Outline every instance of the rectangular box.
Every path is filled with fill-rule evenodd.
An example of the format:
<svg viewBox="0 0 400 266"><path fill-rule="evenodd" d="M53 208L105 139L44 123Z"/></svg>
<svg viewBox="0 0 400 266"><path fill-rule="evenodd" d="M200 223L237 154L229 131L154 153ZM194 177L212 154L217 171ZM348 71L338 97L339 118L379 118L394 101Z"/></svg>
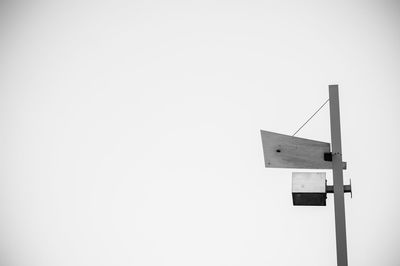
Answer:
<svg viewBox="0 0 400 266"><path fill-rule="evenodd" d="M297 172L292 174L292 192L293 204L296 206L326 206L326 173Z"/></svg>

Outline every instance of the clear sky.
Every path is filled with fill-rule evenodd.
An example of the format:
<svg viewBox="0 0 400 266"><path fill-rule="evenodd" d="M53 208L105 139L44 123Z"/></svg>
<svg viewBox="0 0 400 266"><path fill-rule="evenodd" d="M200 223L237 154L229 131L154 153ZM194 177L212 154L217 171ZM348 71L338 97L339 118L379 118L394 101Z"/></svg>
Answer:
<svg viewBox="0 0 400 266"><path fill-rule="evenodd" d="M351 177L354 197L346 196L349 265L376 266L400 266L400 212L398 160L400 152L400 72L400 3L395 1L126 1L1 1L0 10L0 265L4 266L199 265L301 265L336 266L333 197L328 195L327 207L293 207L291 199L291 169L264 169L260 129L291 135L328 97L328 84L339 84L342 125L343 158L349 165L344 174L345 184ZM297 136L330 142L329 109L327 105ZM331 183L331 171L326 172Z"/></svg>

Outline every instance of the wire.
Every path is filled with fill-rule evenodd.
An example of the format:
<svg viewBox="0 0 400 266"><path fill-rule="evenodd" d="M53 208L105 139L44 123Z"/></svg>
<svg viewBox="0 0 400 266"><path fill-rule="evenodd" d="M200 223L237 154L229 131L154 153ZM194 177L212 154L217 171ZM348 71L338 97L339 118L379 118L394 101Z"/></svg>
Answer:
<svg viewBox="0 0 400 266"><path fill-rule="evenodd" d="M328 98L321 107L319 107L317 111L301 126L292 136L295 136L309 121L322 109L329 100L329 98Z"/></svg>

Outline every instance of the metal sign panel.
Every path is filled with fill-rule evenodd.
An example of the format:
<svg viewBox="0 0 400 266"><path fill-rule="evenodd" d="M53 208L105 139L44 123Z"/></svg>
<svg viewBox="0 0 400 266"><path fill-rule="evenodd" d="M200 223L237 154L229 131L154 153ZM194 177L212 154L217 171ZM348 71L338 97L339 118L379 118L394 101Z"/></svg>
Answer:
<svg viewBox="0 0 400 266"><path fill-rule="evenodd" d="M265 167L270 168L290 168L313 169L332 169L332 162L324 160L324 153L330 153L330 144L328 143L290 136L261 130L261 133L265 163ZM343 164L343 168L345 169L347 165Z"/></svg>

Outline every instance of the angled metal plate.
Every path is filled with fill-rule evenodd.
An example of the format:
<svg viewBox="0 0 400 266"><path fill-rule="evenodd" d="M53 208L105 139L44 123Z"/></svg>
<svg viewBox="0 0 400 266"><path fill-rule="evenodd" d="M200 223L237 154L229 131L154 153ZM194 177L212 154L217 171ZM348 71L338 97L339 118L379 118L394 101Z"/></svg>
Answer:
<svg viewBox="0 0 400 266"><path fill-rule="evenodd" d="M272 132L261 130L262 143L263 147L265 167L270 168L289 168L312 169L332 169L332 162L324 161L324 153L330 152L330 144L328 143L290 136ZM344 169L346 168L345 162L343 165Z"/></svg>

